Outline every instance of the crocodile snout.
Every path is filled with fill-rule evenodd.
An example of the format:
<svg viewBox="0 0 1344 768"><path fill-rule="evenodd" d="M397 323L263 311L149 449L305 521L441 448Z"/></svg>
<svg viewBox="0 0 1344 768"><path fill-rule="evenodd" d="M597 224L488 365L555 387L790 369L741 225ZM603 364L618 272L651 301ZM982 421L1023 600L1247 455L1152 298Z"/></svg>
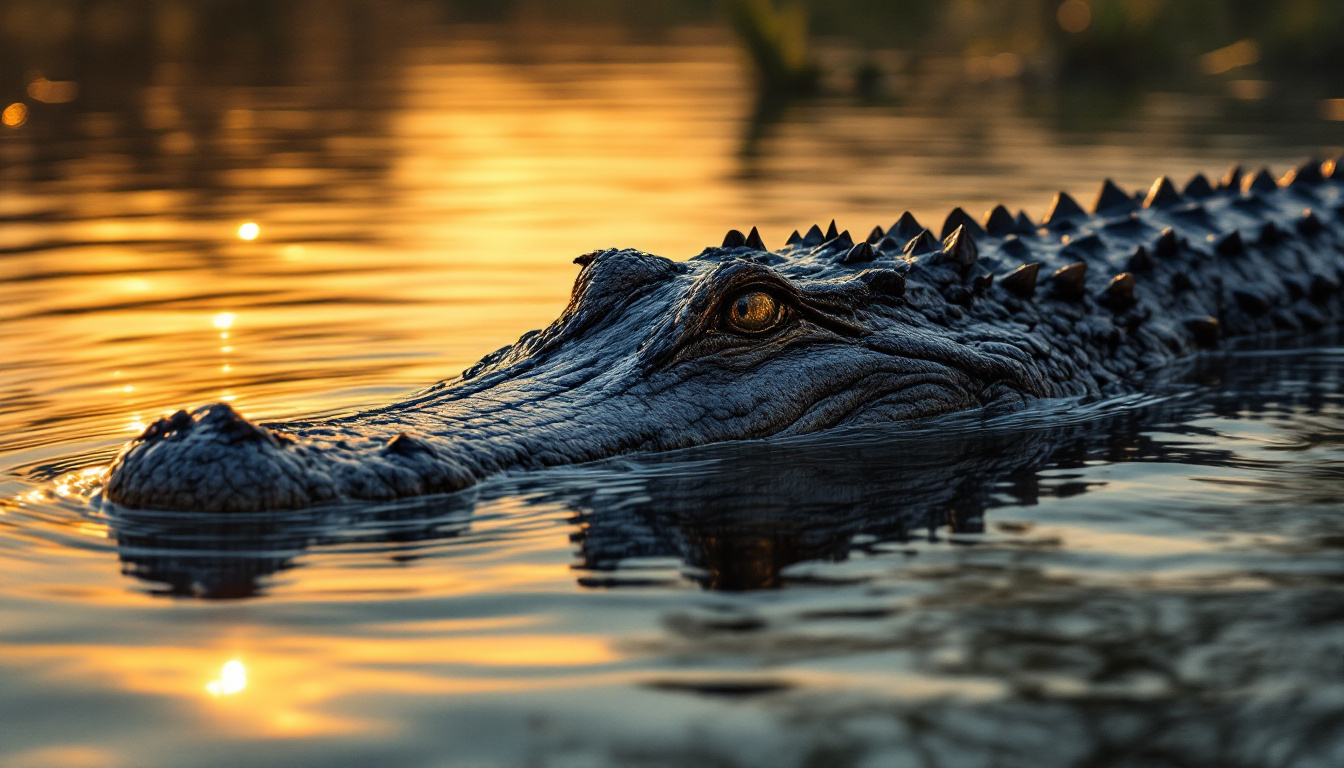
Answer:
<svg viewBox="0 0 1344 768"><path fill-rule="evenodd" d="M250 422L227 404L219 403L176 413L153 423L115 459L104 494L110 502L138 509L183 510L214 512L249 512L302 508L346 499L377 500L458 490L474 483L477 476L451 451L452 444L400 433L387 437L304 439Z"/></svg>
<svg viewBox="0 0 1344 768"><path fill-rule="evenodd" d="M225 403L206 405L189 413L181 410L152 424L116 458L104 495L112 502L136 508L201 510L208 511L251 511L305 507L324 500L321 483L313 483L311 463L296 446L296 441L288 436L251 423Z"/></svg>

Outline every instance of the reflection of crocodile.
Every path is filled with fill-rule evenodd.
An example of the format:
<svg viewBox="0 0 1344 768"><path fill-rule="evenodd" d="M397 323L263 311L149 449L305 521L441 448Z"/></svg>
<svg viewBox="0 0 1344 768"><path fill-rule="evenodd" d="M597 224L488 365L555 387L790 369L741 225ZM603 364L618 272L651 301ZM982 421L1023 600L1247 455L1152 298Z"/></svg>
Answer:
<svg viewBox="0 0 1344 768"><path fill-rule="evenodd" d="M1084 419L1058 419L1058 412L1015 415L996 426L969 425L903 434L858 433L815 436L797 444L761 443L749 447L728 445L702 449L702 455L719 455L720 462L690 471L650 472L624 496L604 487L588 494L556 493L578 510L580 558L589 584L618 586L639 578L639 571L620 572L631 559L674 557L687 565L689 574L710 589L736 590L781 587L786 566L810 561L843 560L866 542L892 542L944 530L957 534L982 532L987 511L1001 505L1033 505L1041 498L1079 495L1094 489L1067 471L1096 463L1178 463L1194 467L1238 467L1245 461L1226 449L1203 448L1183 438L1187 421L1211 413L1230 417L1271 408L1312 414L1341 386L1340 362L1280 355L1235 355L1228 359L1208 358L1182 383L1199 382L1200 388L1181 397L1133 407L1103 409ZM1319 489L1334 487L1335 481L1304 477L1301 484Z"/></svg>
<svg viewBox="0 0 1344 768"><path fill-rule="evenodd" d="M490 355L461 375L390 406L340 418L257 427L221 403L157 421L119 456L106 488L107 499L130 507L218 511L303 507L340 499L380 499L459 489L494 471L587 461L629 452L665 450L725 440L805 433L836 426L912 420L969 408L1004 413L1036 398L1107 395L1134 389L1136 377L1182 354L1234 335L1322 327L1340 317L1344 257L1344 165L1303 164L1278 183L1265 171L1245 176L1235 168L1215 187L1199 175L1180 192L1164 177L1141 200L1105 183L1090 215L1062 192L1040 226L997 206L980 224L957 208L935 236L909 216L857 243L834 226L794 235L778 253L766 249L757 233L730 232L724 243L682 263L625 249L586 254L569 306L554 324Z"/></svg>
<svg viewBox="0 0 1344 768"><path fill-rule="evenodd" d="M781 569L798 562L843 559L864 540L892 541L946 526L961 533L978 531L988 510L1002 504L1033 504L1038 498L1089 492L1092 488L1058 472L1094 462L1176 462L1192 466L1238 466L1241 459L1229 452L1188 445L1186 422L1210 413L1233 415L1272 407L1307 415L1321 410L1338 391L1344 359L1305 354L1237 354L1204 358L1188 376L1185 364L1172 371L1182 396L1152 403L1060 418L1052 411L1011 416L1003 423L983 429L974 424L908 433L873 430L810 436L793 440L706 446L692 451L641 457L633 471L625 460L572 475L543 473L481 486L480 502L508 494L574 511L584 585L638 584L639 571L620 571L633 558L678 558L709 589L751 589L781 585ZM126 573L166 586L172 594L217 598L253 596L268 575L292 566L294 558L308 549L360 543L362 551L381 551L404 561L417 549L459 536L467 527L478 493L397 502L278 513L213 515L112 509L109 518ZM1304 476L1294 483L1305 489L1335 489L1336 479Z"/></svg>

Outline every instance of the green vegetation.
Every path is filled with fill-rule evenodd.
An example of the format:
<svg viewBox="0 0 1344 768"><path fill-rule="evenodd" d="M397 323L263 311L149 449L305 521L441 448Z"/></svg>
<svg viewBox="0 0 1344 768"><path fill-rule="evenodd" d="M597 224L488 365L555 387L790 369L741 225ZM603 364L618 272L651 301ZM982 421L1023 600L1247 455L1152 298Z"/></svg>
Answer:
<svg viewBox="0 0 1344 768"><path fill-rule="evenodd" d="M785 0L785 5L777 6L774 0L724 0L724 5L732 26L753 64L763 90L781 93L810 93L816 89L820 70L809 49L806 9L799 0Z"/></svg>

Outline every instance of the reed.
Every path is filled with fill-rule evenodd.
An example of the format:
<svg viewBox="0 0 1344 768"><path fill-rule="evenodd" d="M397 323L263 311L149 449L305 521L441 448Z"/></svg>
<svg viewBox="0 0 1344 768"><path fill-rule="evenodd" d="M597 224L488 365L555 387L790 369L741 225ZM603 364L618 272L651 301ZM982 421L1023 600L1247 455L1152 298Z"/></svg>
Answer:
<svg viewBox="0 0 1344 768"><path fill-rule="evenodd" d="M774 0L723 0L728 17L742 47L752 63L763 91L784 94L805 94L814 92L819 84L820 69L812 55L808 39L808 23L806 9L799 0L788 0L777 6Z"/></svg>

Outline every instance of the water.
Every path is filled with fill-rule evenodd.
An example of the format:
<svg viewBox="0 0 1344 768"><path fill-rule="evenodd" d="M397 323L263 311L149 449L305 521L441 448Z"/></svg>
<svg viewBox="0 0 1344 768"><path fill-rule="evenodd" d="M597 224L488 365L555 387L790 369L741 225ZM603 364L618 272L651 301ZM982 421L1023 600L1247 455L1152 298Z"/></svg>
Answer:
<svg viewBox="0 0 1344 768"><path fill-rule="evenodd" d="M760 110L731 41L715 26L672 26L651 39L618 27L446 23L420 5L371 21L308 7L278 54L230 26L172 45L137 45L133 23L43 75L79 83L74 102L30 104L27 123L0 136L0 766L433 765L495 766L1334 765L1344 763L1343 569L1344 347L1332 336L1230 351L1175 366L1140 395L1106 403L1055 403L987 425L958 417L917 431L875 430L725 446L498 478L454 497L283 514L212 517L106 510L92 501L101 471L122 442L164 411L226 399L252 418L270 419L377 404L448 375L559 314L583 251L619 244L684 259L732 228L759 224L769 245L822 217L862 232L910 207L922 220L1002 202L1039 214L1057 187L1086 199L1106 175L1130 187L1246 161L1279 167L1340 145L1338 127L1290 88L1247 102L1244 87L1177 93L1142 87L1108 110L1091 91L1034 88L1017 80L965 83L960 62L932 58L874 102L839 94ZM170 44L183 20L164 10L158 33ZM855 54L838 44L821 51L835 62ZM7 78L31 76L8 57Z"/></svg>

